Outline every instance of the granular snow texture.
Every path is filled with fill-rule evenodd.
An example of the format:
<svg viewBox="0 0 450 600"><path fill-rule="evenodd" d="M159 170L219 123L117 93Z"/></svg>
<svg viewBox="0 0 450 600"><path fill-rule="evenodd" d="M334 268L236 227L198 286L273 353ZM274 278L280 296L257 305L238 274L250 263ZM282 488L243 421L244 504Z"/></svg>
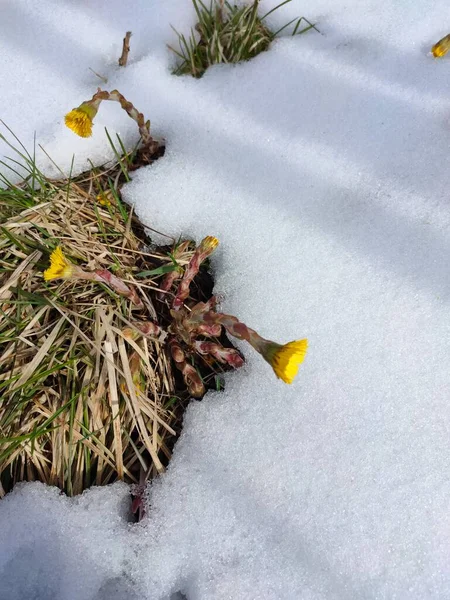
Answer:
<svg viewBox="0 0 450 600"><path fill-rule="evenodd" d="M63 113L91 96L99 82L88 67L108 77L107 89L117 88L152 120L154 134L167 138L166 157L136 173L123 192L146 224L172 236L216 235L222 242L213 261L217 292L224 293L223 312L235 314L265 337L281 342L308 336L311 348L292 387L276 380L268 365L245 344L246 367L226 377L226 390L191 404L170 468L149 490L149 518L137 527L129 524L123 511L124 485L89 491L79 499L69 500L41 485L23 485L0 505L0 600L14 598L140 598L167 600L180 591L190 600L450 599L450 455L449 451L450 295L449 267L450 229L448 153L450 149L450 58L437 61L428 55L431 45L447 33L448 3L349 1L344 7L330 0L319 0L310 7L296 1L271 16L274 28L301 14L319 23L320 32L280 40L250 63L212 67L201 80L170 75L173 59L164 45L176 43L169 24L186 33L196 20L188 0L123 3L118 1L28 2L15 0L2 5L0 46L2 50L3 119L28 146L34 134L64 171L76 152L75 170L110 157L103 127L133 144L135 125L114 106L100 107L92 140L80 140L63 127ZM129 64L125 70L115 66L125 30L133 31ZM30 47L32 30L39 41Z"/></svg>

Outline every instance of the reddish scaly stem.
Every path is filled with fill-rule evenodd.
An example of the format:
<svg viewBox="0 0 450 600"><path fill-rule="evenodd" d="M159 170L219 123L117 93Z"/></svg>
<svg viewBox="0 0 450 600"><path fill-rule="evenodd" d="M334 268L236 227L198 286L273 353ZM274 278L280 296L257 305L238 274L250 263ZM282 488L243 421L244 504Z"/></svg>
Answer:
<svg viewBox="0 0 450 600"><path fill-rule="evenodd" d="M244 363L244 361L236 349L225 348L219 344L213 342L196 340L194 346L197 352L201 354L209 354L219 362L222 363L227 363L235 368L241 367Z"/></svg>
<svg viewBox="0 0 450 600"><path fill-rule="evenodd" d="M119 294L130 299L130 300L137 308L143 308L143 304L141 300L134 289L129 287L120 279L111 273L106 269L98 269L93 272L92 279L106 284Z"/></svg>
<svg viewBox="0 0 450 600"><path fill-rule="evenodd" d="M173 310L180 310L184 302L189 295L190 286L194 278L198 273L201 263L214 252L218 244L218 239L211 236L207 236L202 241L196 250L185 271L173 303Z"/></svg>
<svg viewBox="0 0 450 600"><path fill-rule="evenodd" d="M173 271L165 275L160 285L160 290L163 292L169 291L175 281L181 278L184 272L183 268L176 264ZM172 253L172 257L176 262L186 252L189 246L189 240L186 240L175 247ZM160 292L159 298L163 298L165 294Z"/></svg>
<svg viewBox="0 0 450 600"><path fill-rule="evenodd" d="M228 333L240 340L244 340L251 344L254 349L261 354L264 355L267 348L273 346L273 342L263 338L254 330L248 327L234 316L221 313L216 313L212 311L200 312L196 312L192 311L186 319L188 326L194 329L200 325L212 326L215 325L220 325L224 327Z"/></svg>
<svg viewBox="0 0 450 600"><path fill-rule="evenodd" d="M173 338L169 340L169 346L171 354L176 366L181 372L189 392L193 397L198 398L203 397L205 390L202 380L193 366L186 362L185 354L178 342Z"/></svg>
<svg viewBox="0 0 450 600"><path fill-rule="evenodd" d="M162 332L161 327L155 323L151 321L136 321L131 324L137 329L129 327L122 329L123 335L127 338L135 340L141 335L148 337L154 338L160 336Z"/></svg>
<svg viewBox="0 0 450 600"><path fill-rule="evenodd" d="M103 90L99 88L96 94L92 98L91 102L96 104L104 100L111 101L115 101L119 102L121 106L133 120L137 123L143 144L148 145L155 142L150 134L150 120L145 121L144 115L135 108L133 104L124 97L117 89L110 92Z"/></svg>

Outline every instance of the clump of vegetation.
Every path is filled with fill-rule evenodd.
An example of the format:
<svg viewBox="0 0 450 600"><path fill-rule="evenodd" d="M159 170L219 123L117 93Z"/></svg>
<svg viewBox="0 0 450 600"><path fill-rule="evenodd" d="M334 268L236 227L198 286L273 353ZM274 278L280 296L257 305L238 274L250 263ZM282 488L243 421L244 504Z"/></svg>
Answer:
<svg viewBox="0 0 450 600"><path fill-rule="evenodd" d="M272 367L277 377L291 384L308 349L306 339L282 345L263 338L233 316L218 312L208 268L209 258L218 246L218 239L208 235L198 245L189 240L173 240L165 247L154 246L131 208L122 202L119 190L142 155L140 149L122 155L114 148L118 161L73 179L49 180L37 169L34 158L23 147L19 159L2 164L17 173L27 172L18 186L1 177L6 188L0 188L0 498L18 481L36 479L59 487L71 496L94 484L101 485L120 479L140 485L164 469L171 456L171 447L181 427L182 411L191 397L201 398L209 387L217 389L222 371L243 366L243 357L230 343L225 333L248 342ZM149 125L116 90L99 99L121 98L119 102L138 123L147 163L161 155L161 146L149 136ZM82 137L90 134L97 109L95 96L66 115L66 124Z"/></svg>
<svg viewBox="0 0 450 600"><path fill-rule="evenodd" d="M288 27L294 24L292 35L302 34L317 27L304 17L295 18L276 31L271 31L265 23L267 17L292 0L286 0L275 7L262 16L258 14L259 0L254 0L251 4L238 6L231 4L226 0L212 1L208 6L200 0L192 0L198 19L197 25L188 38L174 29L179 39L179 49L168 46L177 56L181 60L173 72L178 75L189 74L197 78L201 77L209 66L222 63L235 63L251 59L267 49L275 38Z"/></svg>
<svg viewBox="0 0 450 600"><path fill-rule="evenodd" d="M180 278L196 253L195 243L187 241L159 248L153 246L131 209L122 202L108 172L103 171L69 181L45 181L42 198L37 190L33 191L34 206L23 185L0 191L0 203L15 213L2 221L0 233L0 497L18 481L36 479L59 487L70 495L79 493L92 484L103 485L118 479L138 483L163 471L170 458L173 442L180 429L181 415L190 396L202 397L208 387L217 387L216 377L227 367L222 362L204 361L199 364L187 362L182 346L170 332L169 304L174 297L173 286ZM206 300L212 285L199 265L184 300ZM223 348L224 354L230 353L242 360L236 350ZM173 364L180 368L181 379L173 371ZM23 200L26 207L16 211ZM177 349L176 364L171 358Z"/></svg>

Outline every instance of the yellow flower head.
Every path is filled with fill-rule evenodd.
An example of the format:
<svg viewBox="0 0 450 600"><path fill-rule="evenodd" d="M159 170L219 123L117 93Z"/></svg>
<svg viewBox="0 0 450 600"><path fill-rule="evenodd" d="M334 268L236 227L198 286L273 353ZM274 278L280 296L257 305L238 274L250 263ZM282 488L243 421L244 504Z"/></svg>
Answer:
<svg viewBox="0 0 450 600"><path fill-rule="evenodd" d="M434 57L439 58L440 58L446 55L450 49L450 34L449 34L440 40L432 47L431 51Z"/></svg>
<svg viewBox="0 0 450 600"><path fill-rule="evenodd" d="M44 277L45 281L49 281L55 279L63 278L64 279L70 279L73 274L74 269L74 265L69 262L64 255L60 247L57 247L52 253L50 257L50 266L44 273Z"/></svg>
<svg viewBox="0 0 450 600"><path fill-rule="evenodd" d="M78 107L70 111L65 117L65 125L81 137L90 137L92 133L93 120L99 108L88 102L84 102Z"/></svg>
<svg viewBox="0 0 450 600"><path fill-rule="evenodd" d="M108 207L112 204L110 199L112 194L108 191L104 192L103 191L98 194L96 198L99 203L100 204L104 206Z"/></svg>
<svg viewBox="0 0 450 600"><path fill-rule="evenodd" d="M284 345L273 344L271 351L267 353L266 359L271 365L276 375L286 383L291 384L297 374L300 365L304 359L306 354L308 343L306 339L289 342Z"/></svg>
<svg viewBox="0 0 450 600"><path fill-rule="evenodd" d="M219 241L216 237L212 236L206 236L202 241L200 245L202 251L205 252L211 253L215 250L219 243Z"/></svg>

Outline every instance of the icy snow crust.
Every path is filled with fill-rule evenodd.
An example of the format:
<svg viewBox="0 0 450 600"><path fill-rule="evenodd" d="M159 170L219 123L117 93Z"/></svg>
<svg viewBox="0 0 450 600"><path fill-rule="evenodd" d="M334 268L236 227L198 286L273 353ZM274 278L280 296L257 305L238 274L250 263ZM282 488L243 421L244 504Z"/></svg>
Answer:
<svg viewBox="0 0 450 600"><path fill-rule="evenodd" d="M449 31L448 1L384 2L369 0L294 2L273 18L274 27L301 13L319 23L322 33L282 40L249 64L212 68L201 81L170 76L171 57L164 45L176 43L169 23L186 33L195 20L189 1L12 1L1 4L0 15L2 118L29 148L34 134L62 169L68 171L75 152L75 170L85 168L88 157L99 163L109 156L103 126L133 144L135 126L114 104L100 107L92 140L81 140L63 127L63 114L93 94L100 82L88 67L109 78L106 89L118 88L152 119L154 134L167 138L166 157L136 174L124 194L150 226L171 235L217 235L222 242L214 262L218 292L224 292L223 311L237 314L264 336L281 342L308 336L311 348L293 387L277 381L262 360L244 345L247 367L227 377L225 393L209 393L202 403L191 403L169 472L152 486L150 519L137 526L126 522L127 487L119 484L71 500L40 484L22 485L0 503L0 599L167 600L180 591L190 600L450 599L449 305L450 59L437 61L426 55L430 46ZM125 30L133 31L128 68L115 67Z"/></svg>

